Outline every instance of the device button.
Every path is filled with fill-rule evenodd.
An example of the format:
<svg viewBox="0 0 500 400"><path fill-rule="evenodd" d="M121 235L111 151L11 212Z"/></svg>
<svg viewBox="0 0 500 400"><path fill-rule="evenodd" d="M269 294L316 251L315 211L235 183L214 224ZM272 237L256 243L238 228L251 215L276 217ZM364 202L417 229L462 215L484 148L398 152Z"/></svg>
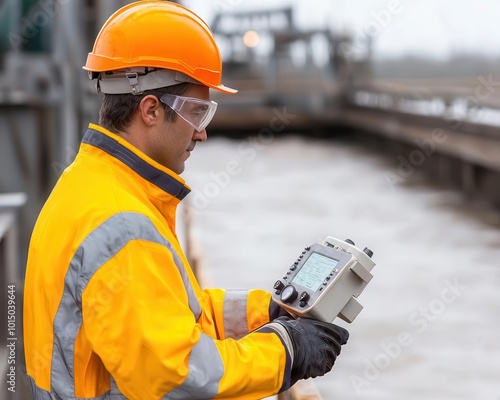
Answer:
<svg viewBox="0 0 500 400"><path fill-rule="evenodd" d="M294 301L297 297L298 293L294 286L292 285L287 285L282 291L280 299L285 303L290 303Z"/></svg>
<svg viewBox="0 0 500 400"><path fill-rule="evenodd" d="M277 281L276 281L273 287L274 289L279 290L283 289L285 286L285 284L279 280Z"/></svg>
<svg viewBox="0 0 500 400"><path fill-rule="evenodd" d="M305 301L300 301L299 303L300 307L305 307L307 304L307 302Z"/></svg>
<svg viewBox="0 0 500 400"><path fill-rule="evenodd" d="M309 246L304 249L307 251L308 251L312 248Z"/></svg>
<svg viewBox="0 0 500 400"><path fill-rule="evenodd" d="M324 279L327 281L331 279L331 278L332 277L328 276Z"/></svg>
<svg viewBox="0 0 500 400"><path fill-rule="evenodd" d="M308 302L307 301L310 297L310 295L305 291L303 291L300 295L299 299L304 302Z"/></svg>

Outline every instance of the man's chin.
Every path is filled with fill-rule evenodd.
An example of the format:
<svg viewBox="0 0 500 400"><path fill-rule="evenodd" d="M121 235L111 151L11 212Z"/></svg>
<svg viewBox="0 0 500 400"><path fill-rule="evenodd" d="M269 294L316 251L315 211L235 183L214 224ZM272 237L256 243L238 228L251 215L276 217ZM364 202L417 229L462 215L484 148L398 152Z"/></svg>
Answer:
<svg viewBox="0 0 500 400"><path fill-rule="evenodd" d="M185 163L183 162L173 171L179 175L183 173L185 169Z"/></svg>

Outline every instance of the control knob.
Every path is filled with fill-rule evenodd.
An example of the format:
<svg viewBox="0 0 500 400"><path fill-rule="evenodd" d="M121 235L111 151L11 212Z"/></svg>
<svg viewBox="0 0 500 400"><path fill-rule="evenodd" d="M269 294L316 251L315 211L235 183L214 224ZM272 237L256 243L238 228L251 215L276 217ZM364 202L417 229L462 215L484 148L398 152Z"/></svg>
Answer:
<svg viewBox="0 0 500 400"><path fill-rule="evenodd" d="M368 255L368 257L372 258L373 254L373 251L366 247L365 247L363 251L364 253Z"/></svg>
<svg viewBox="0 0 500 400"><path fill-rule="evenodd" d="M274 289L278 290L282 290L285 286L285 285L282 281L278 280L279 281L276 281L273 287Z"/></svg>

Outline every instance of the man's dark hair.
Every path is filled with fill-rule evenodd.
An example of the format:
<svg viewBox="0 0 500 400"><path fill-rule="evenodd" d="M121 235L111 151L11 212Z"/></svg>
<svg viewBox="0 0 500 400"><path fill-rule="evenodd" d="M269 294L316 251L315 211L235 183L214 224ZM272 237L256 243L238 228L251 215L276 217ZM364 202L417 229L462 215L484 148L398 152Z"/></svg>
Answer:
<svg viewBox="0 0 500 400"><path fill-rule="evenodd" d="M138 110L139 102L147 95L153 93L181 95L185 93L189 87L190 83L182 83L176 85L160 88L153 91L144 91L141 95L125 94L105 94L99 113L99 125L115 133L123 131L130 126L134 116ZM172 122L176 119L176 113L169 107L162 103L165 111L166 120Z"/></svg>

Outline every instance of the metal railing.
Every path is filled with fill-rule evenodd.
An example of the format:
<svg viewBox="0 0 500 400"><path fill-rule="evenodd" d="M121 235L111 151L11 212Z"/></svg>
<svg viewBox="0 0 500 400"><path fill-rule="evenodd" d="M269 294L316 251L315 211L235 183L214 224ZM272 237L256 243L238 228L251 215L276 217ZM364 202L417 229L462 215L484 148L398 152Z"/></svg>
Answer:
<svg viewBox="0 0 500 400"><path fill-rule="evenodd" d="M13 194L0 194L0 287L2 292L0 299L1 320L0 325L0 361L0 375L5 378L10 365L16 365L16 392L11 399L17 399L21 390L22 382L21 378L23 361L22 330L22 297L23 279L20 266L19 228L18 215L18 209L26 203L26 197L22 192ZM0 393L7 393L7 380L3 378L0 382ZM14 297L14 308L8 302L8 294ZM14 349L7 347L8 339L17 345ZM6 361L13 355L16 364L10 364ZM15 318L8 320L7 315Z"/></svg>

